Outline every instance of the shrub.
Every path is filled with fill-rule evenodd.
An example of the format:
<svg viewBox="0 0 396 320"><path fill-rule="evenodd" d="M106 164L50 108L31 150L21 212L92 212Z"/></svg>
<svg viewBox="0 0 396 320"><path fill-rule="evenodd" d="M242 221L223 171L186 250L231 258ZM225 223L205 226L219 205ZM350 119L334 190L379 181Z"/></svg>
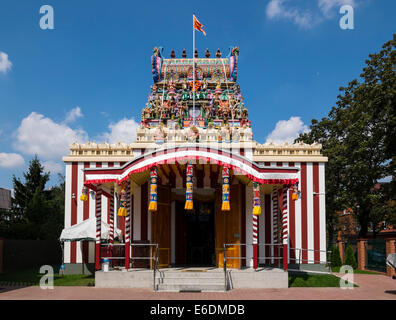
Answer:
<svg viewBox="0 0 396 320"><path fill-rule="evenodd" d="M336 245L332 250L331 261L331 267L339 267L343 264L342 263L340 255L339 249Z"/></svg>
<svg viewBox="0 0 396 320"><path fill-rule="evenodd" d="M349 244L348 243L345 254L344 265L349 265L355 269L357 268L357 262L351 245Z"/></svg>

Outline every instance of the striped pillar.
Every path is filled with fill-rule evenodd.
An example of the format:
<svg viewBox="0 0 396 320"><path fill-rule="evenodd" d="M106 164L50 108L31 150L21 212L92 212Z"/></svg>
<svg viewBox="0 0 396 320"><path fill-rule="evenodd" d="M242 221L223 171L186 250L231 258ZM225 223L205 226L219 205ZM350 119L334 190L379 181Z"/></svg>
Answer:
<svg viewBox="0 0 396 320"><path fill-rule="evenodd" d="M276 187L274 187L272 195L273 213L272 211L273 219L273 242L274 246L272 246L273 250L273 255L274 257L278 257L278 247L276 246L278 243L278 192ZM279 261L278 258L276 262L275 260L274 263L279 265Z"/></svg>
<svg viewBox="0 0 396 320"><path fill-rule="evenodd" d="M284 187L281 192L282 200L281 210L282 214L282 231L283 253L283 269L287 271L288 263L288 205L287 207L288 201L288 188Z"/></svg>
<svg viewBox="0 0 396 320"><path fill-rule="evenodd" d="M128 269L130 268L130 228L131 230L130 221L131 215L130 194L130 182L128 179L127 184L127 185L125 189L127 197L127 202L126 207L127 213L125 219L125 268Z"/></svg>
<svg viewBox="0 0 396 320"><path fill-rule="evenodd" d="M253 217L253 268L256 269L257 269L258 265L258 231L257 233L258 227L258 215L252 215Z"/></svg>
<svg viewBox="0 0 396 320"><path fill-rule="evenodd" d="M114 187L111 188L110 196L110 200L109 198L110 204L110 216L109 214L110 230L109 241L110 247L109 245L110 252L109 252L111 257L113 256L113 252L114 236Z"/></svg>
<svg viewBox="0 0 396 320"><path fill-rule="evenodd" d="M101 186L98 186L97 189L95 198L96 208L96 236L95 253L96 251L95 258L95 266L96 270L100 270L101 268L100 259L101 261L101 213L102 205L101 207L102 201L101 202L102 194Z"/></svg>
<svg viewBox="0 0 396 320"><path fill-rule="evenodd" d="M253 199L252 220L252 224L253 230L252 234L253 238L253 265L254 269L257 269L258 265L258 217L261 213L260 191L260 186L257 182L253 182Z"/></svg>

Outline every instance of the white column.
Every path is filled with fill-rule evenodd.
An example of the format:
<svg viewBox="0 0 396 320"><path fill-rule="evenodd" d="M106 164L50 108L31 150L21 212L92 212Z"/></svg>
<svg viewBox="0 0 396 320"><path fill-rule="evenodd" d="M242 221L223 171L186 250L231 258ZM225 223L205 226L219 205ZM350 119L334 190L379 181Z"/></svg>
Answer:
<svg viewBox="0 0 396 320"><path fill-rule="evenodd" d="M253 241L253 231L252 233L253 223L252 213L253 207L253 186L251 185L247 185L245 191L246 189L245 200L246 207L245 210L245 219L246 217L245 223L246 245L247 243L246 250L246 266L249 267L253 267L253 249L252 245Z"/></svg>
<svg viewBox="0 0 396 320"><path fill-rule="evenodd" d="M175 201L172 201L171 204L171 244L171 264L175 264L175 224Z"/></svg>

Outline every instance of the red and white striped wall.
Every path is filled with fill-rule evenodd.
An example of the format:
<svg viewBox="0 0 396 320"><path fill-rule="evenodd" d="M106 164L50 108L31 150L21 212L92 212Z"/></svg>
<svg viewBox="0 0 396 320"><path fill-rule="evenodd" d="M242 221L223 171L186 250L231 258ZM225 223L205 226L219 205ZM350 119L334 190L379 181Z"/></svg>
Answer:
<svg viewBox="0 0 396 320"><path fill-rule="evenodd" d="M98 168L115 167L120 166L120 162L66 162L65 179L65 212L64 227L66 228L82 222L89 218L95 217L95 194L88 193L89 200L85 202L80 200L84 181L83 170L85 168ZM64 247L64 263L95 263L95 242L76 241L78 242L65 242ZM101 198L101 206L102 220L108 224L110 217L110 201L106 196L102 195ZM117 227L117 219L115 219L115 227ZM116 199L114 196L114 202L116 205Z"/></svg>
<svg viewBox="0 0 396 320"><path fill-rule="evenodd" d="M282 163L265 163L266 166L272 166L295 167L299 168L298 178L300 182L299 187L301 194L300 198L295 201L291 200L291 191L289 191L287 207L288 253L288 262L292 264L299 263L301 257L301 263L318 263L316 261L321 261L322 263L326 261L326 223L325 200L325 163L314 163L310 162L298 163L284 162ZM272 195L268 194L262 194L261 201L262 213L259 217L258 226L258 231L259 243L265 243L272 244L277 243L282 244L282 234L278 232L282 229L282 216L279 211L280 204L273 200ZM252 243L252 186L246 186L246 239L241 242ZM259 257L264 258L270 255L270 248L259 247ZM247 257L252 257L252 249L247 249ZM248 265L253 266L253 261L248 259ZM269 263L270 261L261 259L260 263L264 262ZM277 214L274 205L278 207ZM301 250L294 250L290 248L303 249Z"/></svg>

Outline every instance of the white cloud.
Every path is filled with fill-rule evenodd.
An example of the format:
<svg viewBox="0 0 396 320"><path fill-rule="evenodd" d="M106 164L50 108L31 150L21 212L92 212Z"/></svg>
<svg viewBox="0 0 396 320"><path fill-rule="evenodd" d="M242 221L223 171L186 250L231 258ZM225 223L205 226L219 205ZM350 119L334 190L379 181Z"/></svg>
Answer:
<svg viewBox="0 0 396 320"><path fill-rule="evenodd" d="M89 139L87 133L81 129L74 130L65 124L53 122L53 120L35 112L33 112L23 119L20 125L14 134L16 139L13 145L15 149L25 154L32 155L36 154L45 160L55 159L57 160L69 153L69 145L75 141L80 142L85 142Z"/></svg>
<svg viewBox="0 0 396 320"><path fill-rule="evenodd" d="M136 130L139 125L133 118L129 119L125 118L115 123L111 123L109 126L110 132L106 132L99 137L109 143L115 143L120 142L131 143L135 141L136 137Z"/></svg>
<svg viewBox="0 0 396 320"><path fill-rule="evenodd" d="M44 171L47 172L49 171L51 174L64 173L64 171L65 169L63 164L59 162L51 160L47 160L49 161L43 161L42 164L44 168Z"/></svg>
<svg viewBox="0 0 396 320"><path fill-rule="evenodd" d="M346 4L355 7L357 4L357 0L316 0L317 8L300 8L296 6L292 7L291 4L291 0L270 0L266 8L266 15L268 19L279 19L290 20L301 28L308 29L324 21L333 17L334 13L338 11L341 6Z"/></svg>
<svg viewBox="0 0 396 320"><path fill-rule="evenodd" d="M288 0L271 0L268 4L266 10L266 14L269 19L284 19L293 21L294 23L303 28L309 28L313 26L313 25L317 23L316 19L313 19L312 13L310 11L306 10L299 9L295 7L291 8L284 5L290 1Z"/></svg>
<svg viewBox="0 0 396 320"><path fill-rule="evenodd" d="M290 117L290 120L282 120L278 121L276 125L274 130L267 136L266 142L282 143L285 142L293 143L300 133L304 133L309 131L307 125L304 124L300 117Z"/></svg>
<svg viewBox="0 0 396 320"><path fill-rule="evenodd" d="M1 71L4 75L5 74L11 69L12 65L11 61L8 59L8 55L5 53L0 51L0 73Z"/></svg>
<svg viewBox="0 0 396 320"><path fill-rule="evenodd" d="M83 117L83 115L79 106L77 106L73 109L72 109L68 112L64 121L64 123L70 123L74 122L77 118Z"/></svg>
<svg viewBox="0 0 396 320"><path fill-rule="evenodd" d="M25 162L23 157L19 154L13 153L0 153L0 167L5 168L14 168L23 166Z"/></svg>
<svg viewBox="0 0 396 320"><path fill-rule="evenodd" d="M350 5L355 8L356 4L355 0L318 0L318 6L320 10L326 18L332 17L335 12L338 12L339 8L344 5ZM333 9L337 8L337 10Z"/></svg>

